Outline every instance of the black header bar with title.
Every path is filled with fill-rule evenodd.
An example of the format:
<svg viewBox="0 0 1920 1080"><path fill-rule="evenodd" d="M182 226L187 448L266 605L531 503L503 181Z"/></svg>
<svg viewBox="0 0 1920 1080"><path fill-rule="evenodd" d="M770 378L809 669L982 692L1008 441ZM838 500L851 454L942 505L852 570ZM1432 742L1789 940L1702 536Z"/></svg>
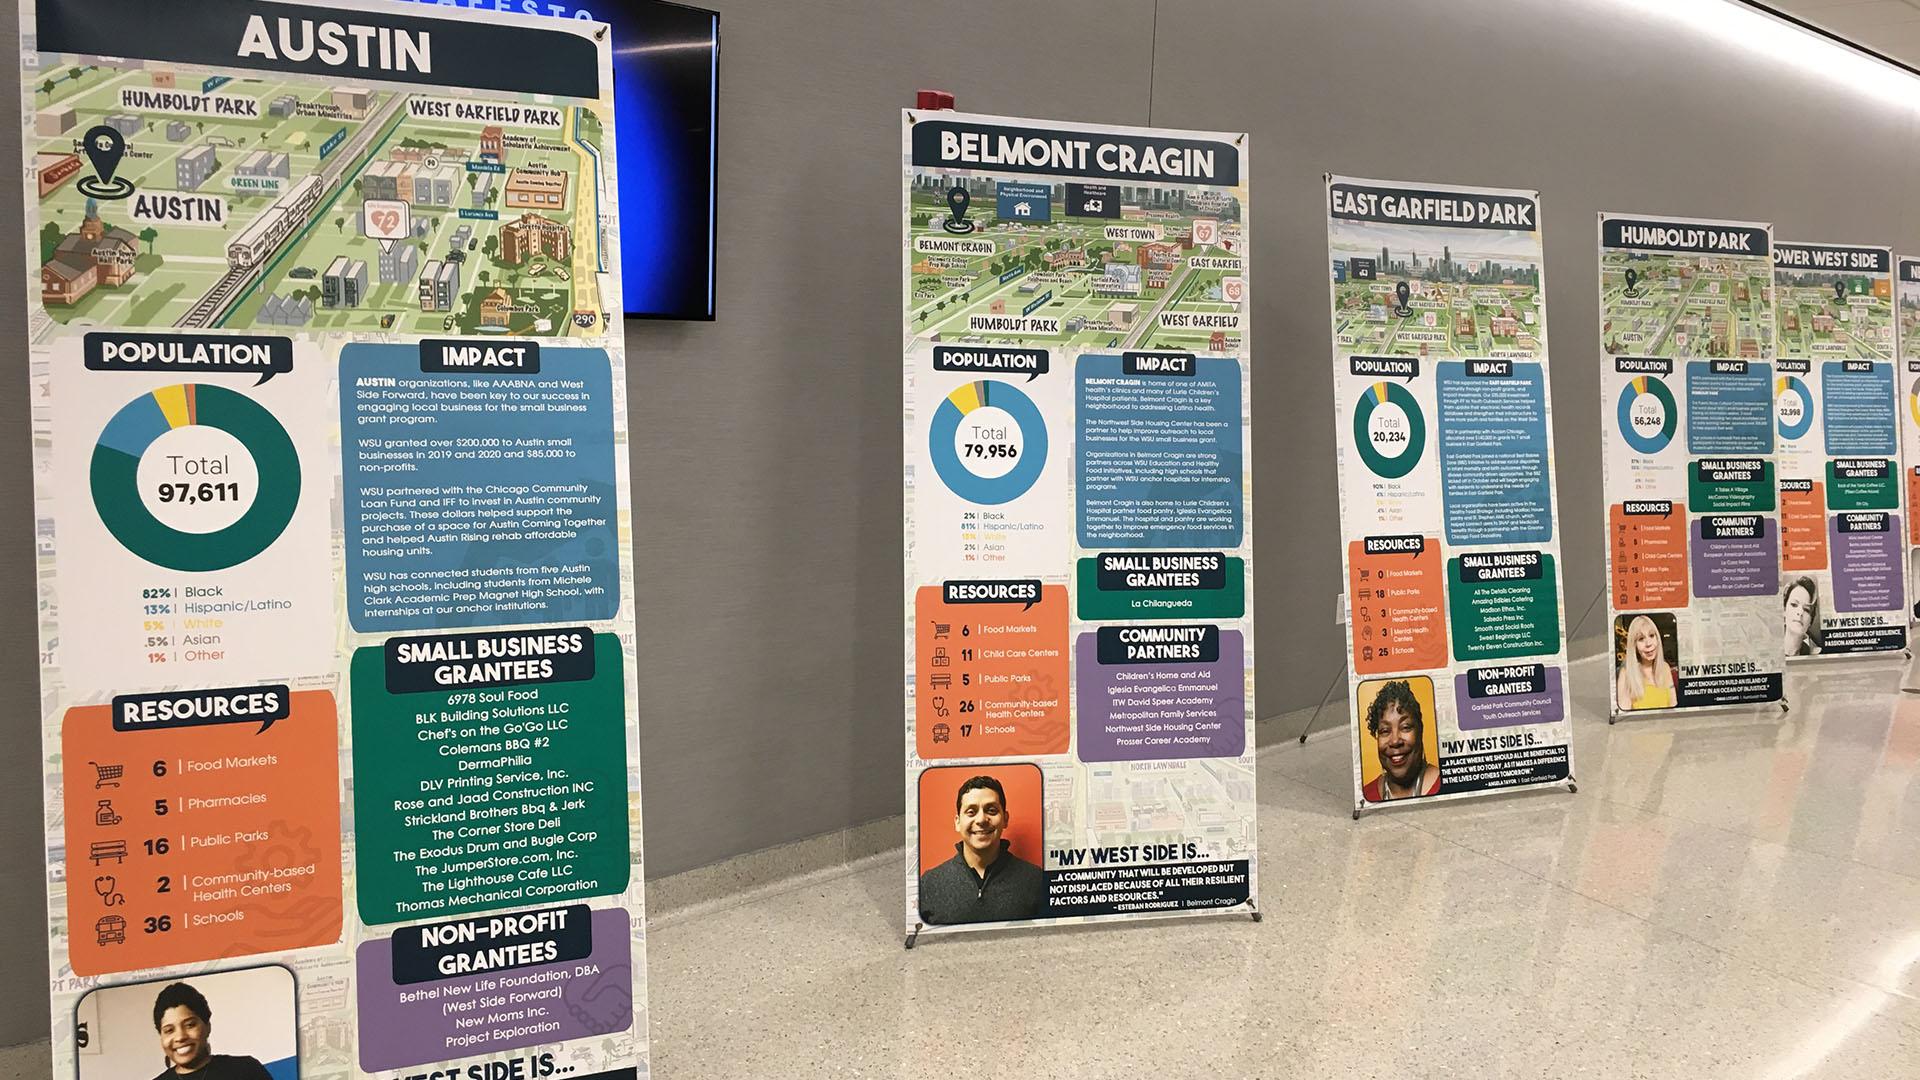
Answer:
<svg viewBox="0 0 1920 1080"><path fill-rule="evenodd" d="M1771 257L1771 238L1766 228L1728 223L1707 223L1624 218L1602 218L1602 246L1608 248L1628 248L1641 250Z"/></svg>
<svg viewBox="0 0 1920 1080"><path fill-rule="evenodd" d="M1164 137L1081 130L1019 127L929 118L919 120L912 126L912 162L915 167L1010 173L1025 173L1152 182L1170 182L1230 187L1240 184L1239 149L1227 142L1170 136Z"/></svg>
<svg viewBox="0 0 1920 1080"><path fill-rule="evenodd" d="M1890 248L1877 247L1776 242L1774 253L1775 266L1786 269L1884 274L1890 272L1892 259Z"/></svg>
<svg viewBox="0 0 1920 1080"><path fill-rule="evenodd" d="M35 46L40 52L157 60L219 68L324 75L340 81L359 79L583 98L600 97L598 48L593 41L574 32L521 25L393 13L385 10L337 9L265 0L196 0L190 5L140 0L38 0Z"/></svg>
<svg viewBox="0 0 1920 1080"><path fill-rule="evenodd" d="M1538 232L1538 202L1527 196L1367 185L1337 182L1329 186L1329 214L1333 219L1421 226L1444 226L1503 231Z"/></svg>

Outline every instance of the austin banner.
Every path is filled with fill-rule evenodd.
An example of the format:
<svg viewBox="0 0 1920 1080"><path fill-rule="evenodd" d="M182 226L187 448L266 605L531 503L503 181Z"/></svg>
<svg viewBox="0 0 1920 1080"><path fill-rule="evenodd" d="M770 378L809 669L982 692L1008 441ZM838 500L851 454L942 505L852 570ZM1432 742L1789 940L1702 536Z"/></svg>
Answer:
<svg viewBox="0 0 1920 1080"><path fill-rule="evenodd" d="M1354 810L1415 799L1435 801L1572 782L1573 770L1551 415L1540 205L1534 192L1330 176L1327 185L1336 435L1345 586Z"/></svg>
<svg viewBox="0 0 1920 1080"><path fill-rule="evenodd" d="M604 24L513 15L477 22L412 4L109 0L29 0L20 19L28 295L22 383L32 408L54 1076L87 1080L153 1076L637 1079L648 1065L628 473L616 230L613 92Z"/></svg>
<svg viewBox="0 0 1920 1080"><path fill-rule="evenodd" d="M1906 527L1903 523L1898 374L1892 254L1887 247L1775 242L1774 276L1778 349L1773 390L1778 471L1783 651L1789 663L1818 656L1852 656L1903 651L1907 642Z"/></svg>
<svg viewBox="0 0 1920 1080"><path fill-rule="evenodd" d="M1602 370L1603 493L1607 506L1608 611L1613 652L1609 718L1627 713L1778 701L1783 697L1780 518L1776 482L1772 365L1776 350L1771 225L1604 214L1599 219Z"/></svg>
<svg viewBox="0 0 1920 1080"><path fill-rule="evenodd" d="M903 114L903 428L905 464L905 919L909 946L918 934L1013 925L1252 911L1256 900L1251 515L1248 155L1245 135L1072 124L933 111Z"/></svg>

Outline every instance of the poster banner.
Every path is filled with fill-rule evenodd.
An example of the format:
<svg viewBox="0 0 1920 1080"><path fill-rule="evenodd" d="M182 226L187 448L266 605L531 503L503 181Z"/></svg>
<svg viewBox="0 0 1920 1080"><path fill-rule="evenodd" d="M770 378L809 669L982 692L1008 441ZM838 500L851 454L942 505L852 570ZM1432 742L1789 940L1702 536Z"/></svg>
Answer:
<svg viewBox="0 0 1920 1080"><path fill-rule="evenodd" d="M1900 386L1904 392L1899 410L1904 481L1903 491L1907 528L1906 540L1910 620L1920 620L1920 523L1915 522L1914 511L1920 504L1920 258L1902 257L1897 259L1896 294L1898 305L1897 339L1899 356Z"/></svg>
<svg viewBox="0 0 1920 1080"><path fill-rule="evenodd" d="M1772 229L1761 223L1600 215L1603 489L1606 502L1608 610L1612 650L1611 713L1773 702L1783 698L1780 518L1776 480L1772 364L1775 355Z"/></svg>
<svg viewBox="0 0 1920 1080"><path fill-rule="evenodd" d="M1553 448L1539 199L1533 192L1327 177L1336 433L1347 623L1350 721L1355 809L1413 799L1440 800L1568 782L1573 778L1559 531L1553 479Z"/></svg>
<svg viewBox="0 0 1920 1080"><path fill-rule="evenodd" d="M32 399L54 1075L95 1080L173 1072L240 1077L571 1077L636 1080L648 1062L624 364L618 306L612 81L602 24L512 16L477 23L410 4L30 0L21 7L28 331L22 391Z"/></svg>
<svg viewBox="0 0 1920 1080"><path fill-rule="evenodd" d="M934 111L903 113L903 424L905 467L905 917L909 945L918 933L1254 910L1256 893L1254 792L1248 164L1244 134L1095 126Z"/></svg>
<svg viewBox="0 0 1920 1080"><path fill-rule="evenodd" d="M1900 390L1895 338L1894 269L1889 248L1775 242L1774 277L1778 339L1774 391L1781 543L1781 607L1784 653L1789 663L1818 656L1845 656L1903 651L1907 641L1906 565L1900 459Z"/></svg>

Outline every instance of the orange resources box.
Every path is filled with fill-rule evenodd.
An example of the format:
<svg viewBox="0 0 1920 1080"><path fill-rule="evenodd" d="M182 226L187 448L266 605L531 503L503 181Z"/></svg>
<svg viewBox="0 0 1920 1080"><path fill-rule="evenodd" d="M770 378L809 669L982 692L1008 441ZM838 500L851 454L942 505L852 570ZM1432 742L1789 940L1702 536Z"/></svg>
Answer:
<svg viewBox="0 0 1920 1080"><path fill-rule="evenodd" d="M62 731L69 956L74 973L90 976L224 959L333 943L341 938L343 904L337 716L331 693L266 687L121 696L112 704L68 709Z"/></svg>
<svg viewBox="0 0 1920 1080"><path fill-rule="evenodd" d="M1609 506L1609 537L1615 610L1661 609L1683 607L1688 604L1687 512L1684 504L1661 500L1631 500Z"/></svg>
<svg viewBox="0 0 1920 1080"><path fill-rule="evenodd" d="M1373 537L1349 542L1349 605L1354 673L1362 675L1390 673L1445 667L1448 663L1444 600L1444 571L1438 537Z"/></svg>
<svg viewBox="0 0 1920 1080"><path fill-rule="evenodd" d="M1060 585L1039 586L1037 601L990 602L977 598L992 592L972 587L1002 583L952 582L919 588L916 598L916 747L920 758L1034 756L1067 753L1070 739L1067 589Z"/></svg>
<svg viewBox="0 0 1920 1080"><path fill-rule="evenodd" d="M1781 569L1786 572L1825 570L1828 565L1828 533L1823 481L1801 481L1782 479L1779 483L1781 529L1782 534Z"/></svg>

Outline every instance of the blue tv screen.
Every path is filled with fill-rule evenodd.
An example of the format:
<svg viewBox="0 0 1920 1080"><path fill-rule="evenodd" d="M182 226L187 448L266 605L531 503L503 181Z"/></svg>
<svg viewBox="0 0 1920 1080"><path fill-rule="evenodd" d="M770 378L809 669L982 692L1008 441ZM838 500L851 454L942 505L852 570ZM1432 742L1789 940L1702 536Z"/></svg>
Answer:
<svg viewBox="0 0 1920 1080"><path fill-rule="evenodd" d="M615 106L621 261L625 313L629 318L712 319L715 311L714 225L719 18L717 12L656 0L585 0L579 3L544 0L419 0L481 19L502 12L604 21L611 26Z"/></svg>

